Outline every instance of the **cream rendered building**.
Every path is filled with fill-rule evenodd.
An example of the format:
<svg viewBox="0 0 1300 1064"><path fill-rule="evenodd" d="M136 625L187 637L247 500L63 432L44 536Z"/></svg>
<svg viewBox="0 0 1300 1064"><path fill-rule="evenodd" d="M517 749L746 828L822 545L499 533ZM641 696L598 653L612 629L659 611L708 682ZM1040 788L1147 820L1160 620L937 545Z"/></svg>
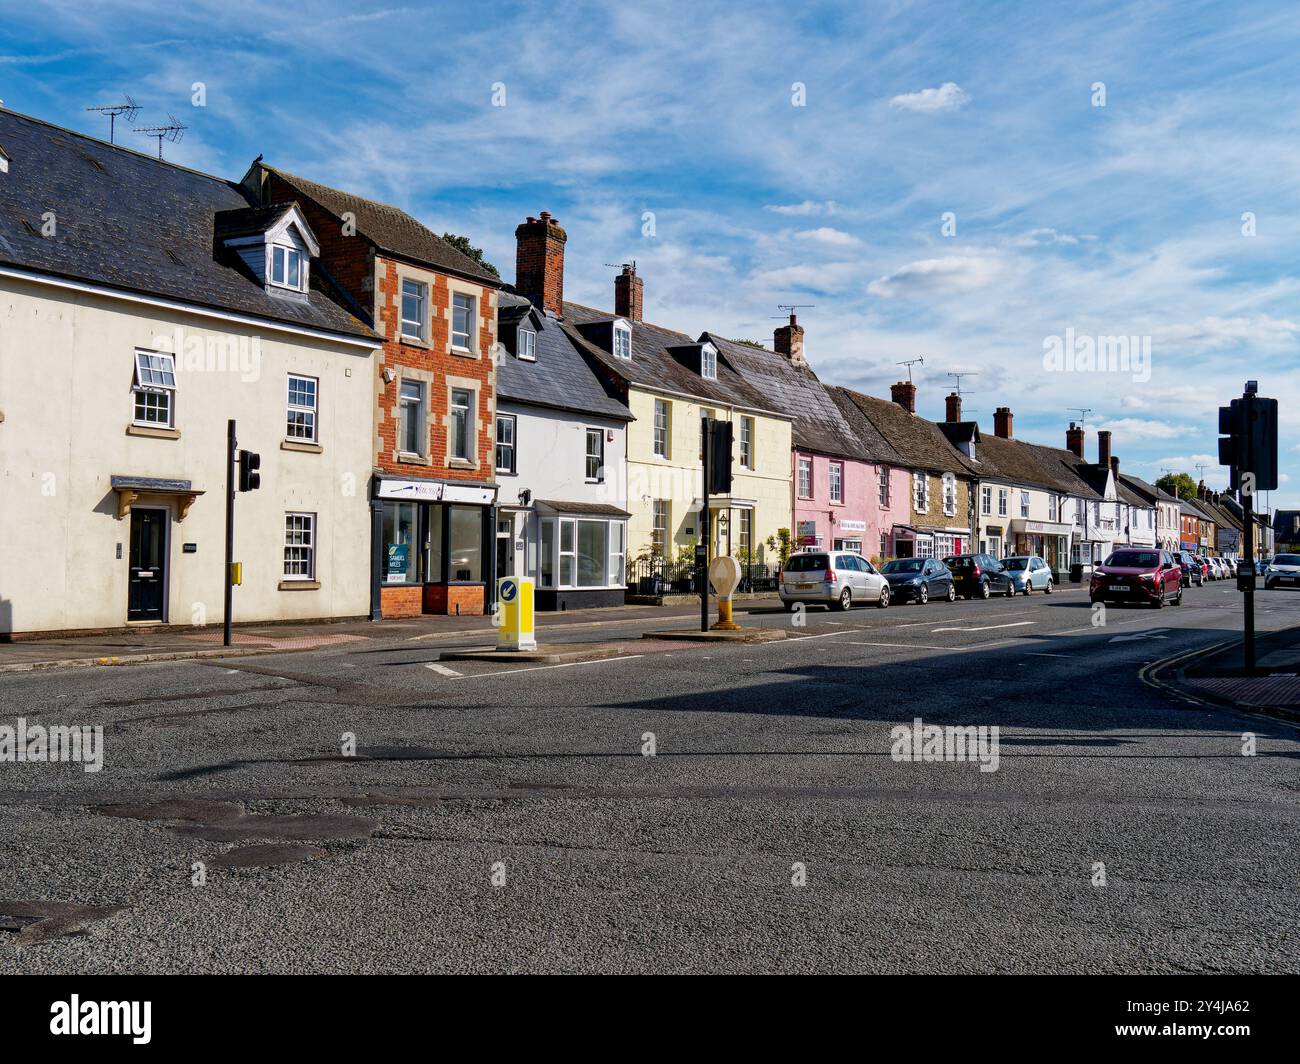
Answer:
<svg viewBox="0 0 1300 1064"><path fill-rule="evenodd" d="M0 635L158 625L217 625L223 618L227 419L237 420L239 446L261 454L261 488L238 496L234 557L244 565L243 585L233 590L236 622L366 616L369 602L368 511L364 489L370 471L373 333L310 283L314 237L292 205L253 209L233 184L0 110L0 140L12 163L0 180L0 543ZM46 211L53 221L44 235L38 223ZM35 233L16 219L35 219Z"/></svg>

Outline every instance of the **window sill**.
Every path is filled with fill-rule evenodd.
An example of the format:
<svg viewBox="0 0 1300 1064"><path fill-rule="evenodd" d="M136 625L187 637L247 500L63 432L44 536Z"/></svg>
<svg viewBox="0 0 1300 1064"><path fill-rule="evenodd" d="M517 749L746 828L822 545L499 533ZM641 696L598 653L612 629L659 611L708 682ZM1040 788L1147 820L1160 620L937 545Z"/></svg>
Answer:
<svg viewBox="0 0 1300 1064"><path fill-rule="evenodd" d="M410 346L417 347L424 349L429 349L431 345L428 341L420 337L403 333L399 333L397 339L399 343Z"/></svg>
<svg viewBox="0 0 1300 1064"><path fill-rule="evenodd" d="M513 477L518 475L514 469L505 469L497 468L495 471L496 475Z"/></svg>
<svg viewBox="0 0 1300 1064"><path fill-rule="evenodd" d="M432 464L431 459L416 454L405 452L399 452L396 456L396 461L401 464L429 466Z"/></svg>
<svg viewBox="0 0 1300 1064"><path fill-rule="evenodd" d="M181 439L180 429L132 424L127 424L126 435L146 438L169 439Z"/></svg>
<svg viewBox="0 0 1300 1064"><path fill-rule="evenodd" d="M282 450L317 454L323 453L323 446L317 443L286 439L281 442L280 447Z"/></svg>
<svg viewBox="0 0 1300 1064"><path fill-rule="evenodd" d="M283 591L300 591L319 590L321 586L320 582L315 580L289 579L279 581L278 590Z"/></svg>
<svg viewBox="0 0 1300 1064"><path fill-rule="evenodd" d="M449 347L449 354L464 358L477 359L480 357L478 353L471 349L453 345Z"/></svg>
<svg viewBox="0 0 1300 1064"><path fill-rule="evenodd" d="M448 468L466 470L473 470L478 468L477 464L467 459L453 458L448 461Z"/></svg>

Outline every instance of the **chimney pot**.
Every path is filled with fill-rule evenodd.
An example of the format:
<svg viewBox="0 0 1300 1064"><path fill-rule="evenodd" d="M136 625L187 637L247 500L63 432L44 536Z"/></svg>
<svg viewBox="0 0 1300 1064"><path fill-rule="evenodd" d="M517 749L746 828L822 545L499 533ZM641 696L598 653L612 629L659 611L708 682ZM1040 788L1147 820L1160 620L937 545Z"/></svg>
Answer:
<svg viewBox="0 0 1300 1064"><path fill-rule="evenodd" d="M961 421L961 414L962 406L960 394L954 391L946 397L946 408L945 421L954 423Z"/></svg>
<svg viewBox="0 0 1300 1064"><path fill-rule="evenodd" d="M637 322L643 321L643 297L644 281L636 274L636 263L632 262L623 266L622 271L615 279L615 315Z"/></svg>
<svg viewBox="0 0 1300 1064"><path fill-rule="evenodd" d="M994 413L994 425L995 435L1001 438L1008 439L1013 438L1013 415L1011 409L1005 405L997 408Z"/></svg>
<svg viewBox="0 0 1300 1064"><path fill-rule="evenodd" d="M900 381L891 386L891 400L910 413L915 413L916 388L914 383L910 381Z"/></svg>
<svg viewBox="0 0 1300 1064"><path fill-rule="evenodd" d="M548 211L543 211L538 218L528 217L527 221L516 228L516 290L536 305L558 316L563 316L563 301L564 247L568 236Z"/></svg>
<svg viewBox="0 0 1300 1064"><path fill-rule="evenodd" d="M1066 447L1079 458L1083 459L1085 442L1085 433L1082 427L1071 421L1066 434Z"/></svg>
<svg viewBox="0 0 1300 1064"><path fill-rule="evenodd" d="M789 315L789 324L774 329L774 350L788 359L795 366L807 366L804 350L804 329L797 322L795 312Z"/></svg>

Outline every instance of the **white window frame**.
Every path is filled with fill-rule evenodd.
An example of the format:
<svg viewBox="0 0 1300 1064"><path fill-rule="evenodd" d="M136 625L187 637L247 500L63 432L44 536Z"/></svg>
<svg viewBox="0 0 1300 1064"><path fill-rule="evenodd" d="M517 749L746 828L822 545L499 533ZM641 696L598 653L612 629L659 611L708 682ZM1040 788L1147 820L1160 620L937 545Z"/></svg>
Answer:
<svg viewBox="0 0 1300 1064"><path fill-rule="evenodd" d="M399 312L399 333L401 337L414 339L427 344L429 336L429 322L428 283L412 278L403 278L401 284ZM406 312L407 286L411 286L417 291L410 296L418 302L418 319L408 317ZM414 326L413 330L407 326Z"/></svg>
<svg viewBox="0 0 1300 1064"><path fill-rule="evenodd" d="M981 514L984 516L992 516L992 499L993 487L984 484L981 489Z"/></svg>
<svg viewBox="0 0 1300 1064"><path fill-rule="evenodd" d="M428 433L427 429L428 415L429 388L426 382L412 378L401 378L399 385L399 432L398 449L400 453L423 458L428 456ZM410 435L407 425L413 423L417 429L416 435L421 445L420 449L412 451L405 446ZM408 386L415 386L419 392L419 399L413 399L404 393Z"/></svg>
<svg viewBox="0 0 1300 1064"><path fill-rule="evenodd" d="M919 513L929 513L929 479L927 474L923 472L913 473L913 497L915 510Z"/></svg>
<svg viewBox="0 0 1300 1064"><path fill-rule="evenodd" d="M585 483L604 483L604 466L605 430L600 428L590 428L586 428L585 446L585 463L584 467ZM598 448L594 455L592 451L592 441L594 437ZM596 472L594 476L591 471L593 457L596 461Z"/></svg>
<svg viewBox="0 0 1300 1064"><path fill-rule="evenodd" d="M652 503L652 521L651 538L652 552L657 546L658 550L658 556L667 558L671 541L671 501L666 499L654 499Z"/></svg>
<svg viewBox="0 0 1300 1064"><path fill-rule="evenodd" d="M267 274L269 282L272 286L298 292L304 291L307 273L306 268L307 257L299 248L284 244L272 244L268 250L270 262ZM290 281L290 262L296 259L298 278L297 284Z"/></svg>
<svg viewBox="0 0 1300 1064"><path fill-rule="evenodd" d="M494 468L497 473L512 475L517 474L517 440L518 432L517 415L498 412L496 416L496 437L494 447ZM510 425L509 442L502 442L502 427L506 422ZM510 460L508 465L502 465L501 456L503 448L508 451Z"/></svg>
<svg viewBox="0 0 1300 1064"><path fill-rule="evenodd" d="M520 328L517 332L517 357L523 361L536 362L536 348L537 334L533 329Z"/></svg>
<svg viewBox="0 0 1300 1064"><path fill-rule="evenodd" d="M667 400L655 399L653 426L653 452L656 457L666 459L670 458L671 409Z"/></svg>
<svg viewBox="0 0 1300 1064"><path fill-rule="evenodd" d="M708 343L701 346L701 376L706 379L717 380L717 349Z"/></svg>
<svg viewBox="0 0 1300 1064"><path fill-rule="evenodd" d="M830 461L828 465L828 487L830 503L843 504L844 498L844 466L842 462Z"/></svg>
<svg viewBox="0 0 1300 1064"><path fill-rule="evenodd" d="M139 426L158 428L175 428L175 395L177 388L175 358L172 353L138 349L134 353L134 365L132 395L132 423ZM140 418L136 409L137 397L150 395L166 397L166 419Z"/></svg>
<svg viewBox="0 0 1300 1064"><path fill-rule="evenodd" d="M448 399L449 434L448 447L448 456L449 460L466 461L473 461L474 413L476 402L476 392L471 388L451 387ZM463 431L463 440L457 441L458 411L463 411L463 417L460 421L460 426ZM467 397L463 405L457 402L458 393ZM458 442L463 443L464 454L459 453Z"/></svg>
<svg viewBox="0 0 1300 1064"><path fill-rule="evenodd" d="M753 440L755 424L752 417L741 416L740 421L740 464L743 468L751 470L755 469Z"/></svg>
<svg viewBox="0 0 1300 1064"><path fill-rule="evenodd" d="M283 580L292 580L315 581L316 539L317 514L313 512L292 512L285 513L284 541Z"/></svg>
<svg viewBox="0 0 1300 1064"><path fill-rule="evenodd" d="M286 410L286 440L307 443L318 443L318 434L319 378L292 373L287 375ZM294 385L296 381L310 385L311 403L294 402ZM308 432L296 431L303 426L295 421L295 415L301 415L309 428Z"/></svg>
<svg viewBox="0 0 1300 1064"><path fill-rule="evenodd" d="M478 299L474 294L452 291L450 342L452 349L471 353L475 350L478 328L477 316ZM463 314L465 318L465 329L457 329L457 319ZM462 301L467 301L468 305L463 305Z"/></svg>
<svg viewBox="0 0 1300 1064"><path fill-rule="evenodd" d="M631 339L631 327L625 323L619 322L613 326L612 352L613 356L622 360L628 361L632 360Z"/></svg>
<svg viewBox="0 0 1300 1064"><path fill-rule="evenodd" d="M811 458L798 457L798 480L797 484L799 497L804 499L811 498L813 493L813 463Z"/></svg>
<svg viewBox="0 0 1300 1064"><path fill-rule="evenodd" d="M880 506L888 508L890 505L890 480L891 472L888 466L883 465L879 467L879 491L878 496Z"/></svg>
<svg viewBox="0 0 1300 1064"><path fill-rule="evenodd" d="M942 484L943 490L943 511L945 515L952 516L956 514L957 501L956 480L954 474L948 473L943 476Z"/></svg>
<svg viewBox="0 0 1300 1064"><path fill-rule="evenodd" d="M1020 493L1020 509L1022 518L1029 519L1031 508L1030 492L1022 490Z"/></svg>
<svg viewBox="0 0 1300 1064"><path fill-rule="evenodd" d="M1048 520L1056 523L1059 519L1059 499L1053 494L1049 494L1048 499Z"/></svg>
<svg viewBox="0 0 1300 1064"><path fill-rule="evenodd" d="M1009 517L1009 490L1005 488L998 488L998 517Z"/></svg>

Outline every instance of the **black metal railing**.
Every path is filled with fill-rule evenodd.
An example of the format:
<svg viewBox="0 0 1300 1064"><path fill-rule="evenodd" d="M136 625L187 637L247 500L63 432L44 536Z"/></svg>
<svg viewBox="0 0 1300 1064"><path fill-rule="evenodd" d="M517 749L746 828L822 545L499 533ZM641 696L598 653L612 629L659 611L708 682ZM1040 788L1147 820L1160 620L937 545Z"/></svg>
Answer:
<svg viewBox="0 0 1300 1064"><path fill-rule="evenodd" d="M629 594L656 596L670 594L696 594L699 590L698 576L693 562L651 557L632 560L628 566L627 590ZM776 568L760 562L741 562L741 582L736 590L740 593L776 592L778 573Z"/></svg>

